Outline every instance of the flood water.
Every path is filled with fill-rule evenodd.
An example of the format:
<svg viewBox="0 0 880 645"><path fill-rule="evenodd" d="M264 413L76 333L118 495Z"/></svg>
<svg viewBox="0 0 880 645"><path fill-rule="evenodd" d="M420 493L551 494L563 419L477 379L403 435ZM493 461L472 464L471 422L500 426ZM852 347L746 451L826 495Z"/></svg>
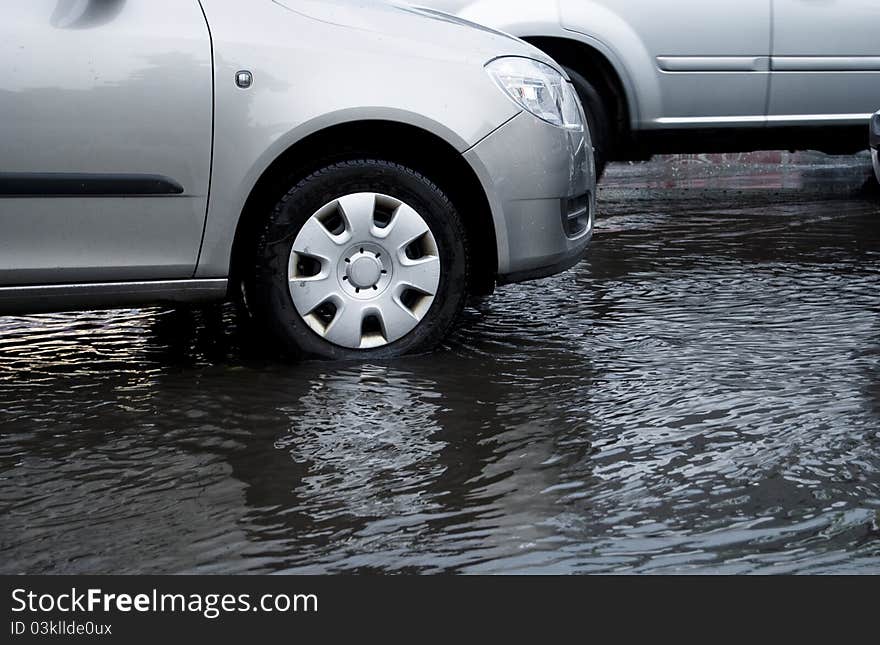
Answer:
<svg viewBox="0 0 880 645"><path fill-rule="evenodd" d="M803 572L880 573L880 196L863 188L870 166L866 159L773 154L748 157L686 157L613 167L601 191L601 216L589 259L567 273L534 284L506 287L467 310L462 330L437 354L380 364L280 364L253 347L229 309L119 311L0 319L0 573L438 572L493 573L776 573Z"/></svg>

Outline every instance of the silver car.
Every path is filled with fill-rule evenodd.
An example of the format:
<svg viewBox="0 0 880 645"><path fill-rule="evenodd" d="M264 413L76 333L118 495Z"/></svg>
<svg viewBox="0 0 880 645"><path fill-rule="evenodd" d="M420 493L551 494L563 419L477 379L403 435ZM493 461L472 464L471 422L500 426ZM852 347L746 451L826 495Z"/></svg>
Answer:
<svg viewBox="0 0 880 645"><path fill-rule="evenodd" d="M413 0L506 31L537 45L565 66L578 89L587 112L600 167L608 160L639 159L656 152L736 152L763 149L816 149L833 153L850 153L865 149L864 125L880 103L880 2L875 0Z"/></svg>
<svg viewBox="0 0 880 645"><path fill-rule="evenodd" d="M6 77L0 101L0 314L242 298L279 348L295 354L335 358L386 357L430 349L447 334L469 295L490 293L496 284L529 280L564 270L582 258L591 236L596 174L584 115L571 82L548 56L522 41L435 11L351 0L30 0L4 4L0 49Z"/></svg>

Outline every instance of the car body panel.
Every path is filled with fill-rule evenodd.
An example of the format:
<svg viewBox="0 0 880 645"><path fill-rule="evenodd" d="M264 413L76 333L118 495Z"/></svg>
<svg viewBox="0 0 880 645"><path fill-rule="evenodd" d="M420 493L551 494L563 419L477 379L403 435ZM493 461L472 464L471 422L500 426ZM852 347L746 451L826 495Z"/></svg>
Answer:
<svg viewBox="0 0 880 645"><path fill-rule="evenodd" d="M862 124L880 103L880 39L877 34L880 23L880 4L874 0L836 0L832 2L817 2L813 0L774 0L772 68L773 74L768 113L771 121L780 124L811 122L815 123Z"/></svg>
<svg viewBox="0 0 880 645"><path fill-rule="evenodd" d="M439 137L463 153L520 111L488 80L483 64L502 53L529 55L553 63L535 48L507 36L465 26L448 19L425 20L425 16L392 7L340 1L331 2L289 1L297 12L270 1L248 4L248 20L241 20L241 3L234 0L203 0L214 42L216 95L214 177L209 215L197 277L226 276L229 270L231 246L245 202L263 172L287 149L310 134L344 123L386 120L415 126ZM234 86L234 74L243 68L253 72L254 85L246 91ZM340 70L346 68L345 83L340 83ZM328 48L328 39L337 46Z"/></svg>
<svg viewBox="0 0 880 645"><path fill-rule="evenodd" d="M604 42L627 58L627 66L638 79L640 103L638 128L645 129L688 125L694 117L714 117L718 127L736 123L736 117L762 116L765 110L769 76L767 61L770 49L770 0L676 0L672 2L648 3L638 0L560 0L562 25L572 31L584 33Z"/></svg>
<svg viewBox="0 0 880 645"><path fill-rule="evenodd" d="M0 155L0 233L0 285L189 278L194 274L205 219L210 172L212 128L212 87L210 35L198 3L169 0L60 3L54 0L31 0L6 6L0 28L0 52L7 74L0 96ZM149 194L148 177L162 177L184 190ZM85 178L79 189L68 180L73 174Z"/></svg>
<svg viewBox="0 0 880 645"><path fill-rule="evenodd" d="M595 211L595 168L588 131L569 131L552 126L526 113L522 113L466 153L465 157L481 178L496 216L496 231L499 238L498 269L500 283L513 282L554 273L567 263L573 265L583 254L592 235L592 215ZM586 229L571 239L564 232L561 218L564 199L589 193L590 220ZM526 158L520 153L523 149L531 151Z"/></svg>

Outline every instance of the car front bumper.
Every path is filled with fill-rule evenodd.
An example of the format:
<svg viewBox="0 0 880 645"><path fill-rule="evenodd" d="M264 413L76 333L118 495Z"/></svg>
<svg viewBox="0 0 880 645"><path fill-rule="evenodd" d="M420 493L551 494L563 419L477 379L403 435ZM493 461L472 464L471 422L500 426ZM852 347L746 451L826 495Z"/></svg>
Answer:
<svg viewBox="0 0 880 645"><path fill-rule="evenodd" d="M497 245L498 263L497 280L499 284L529 280L555 274L572 266L583 258L592 235L596 195L595 167L588 131L578 132L555 127L523 111L466 152L464 156L480 177L492 209Z"/></svg>
<svg viewBox="0 0 880 645"><path fill-rule="evenodd" d="M880 111L879 111L872 116L870 127L870 144L874 169L878 182L880 182Z"/></svg>

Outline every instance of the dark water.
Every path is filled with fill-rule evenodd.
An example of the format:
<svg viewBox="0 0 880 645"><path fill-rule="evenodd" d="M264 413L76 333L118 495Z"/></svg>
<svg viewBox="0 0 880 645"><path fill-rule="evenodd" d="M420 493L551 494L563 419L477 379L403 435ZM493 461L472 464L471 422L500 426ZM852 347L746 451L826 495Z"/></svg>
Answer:
<svg viewBox="0 0 880 645"><path fill-rule="evenodd" d="M534 284L505 288L467 312L466 324L444 352L378 365L276 364L250 349L229 310L146 310L0 319L0 572L323 572L356 571L465 572L880 572L880 198L860 190L867 171L864 158L842 160L757 156L748 170L735 161L693 158L614 168L602 192L602 218L589 260L566 274Z"/></svg>

